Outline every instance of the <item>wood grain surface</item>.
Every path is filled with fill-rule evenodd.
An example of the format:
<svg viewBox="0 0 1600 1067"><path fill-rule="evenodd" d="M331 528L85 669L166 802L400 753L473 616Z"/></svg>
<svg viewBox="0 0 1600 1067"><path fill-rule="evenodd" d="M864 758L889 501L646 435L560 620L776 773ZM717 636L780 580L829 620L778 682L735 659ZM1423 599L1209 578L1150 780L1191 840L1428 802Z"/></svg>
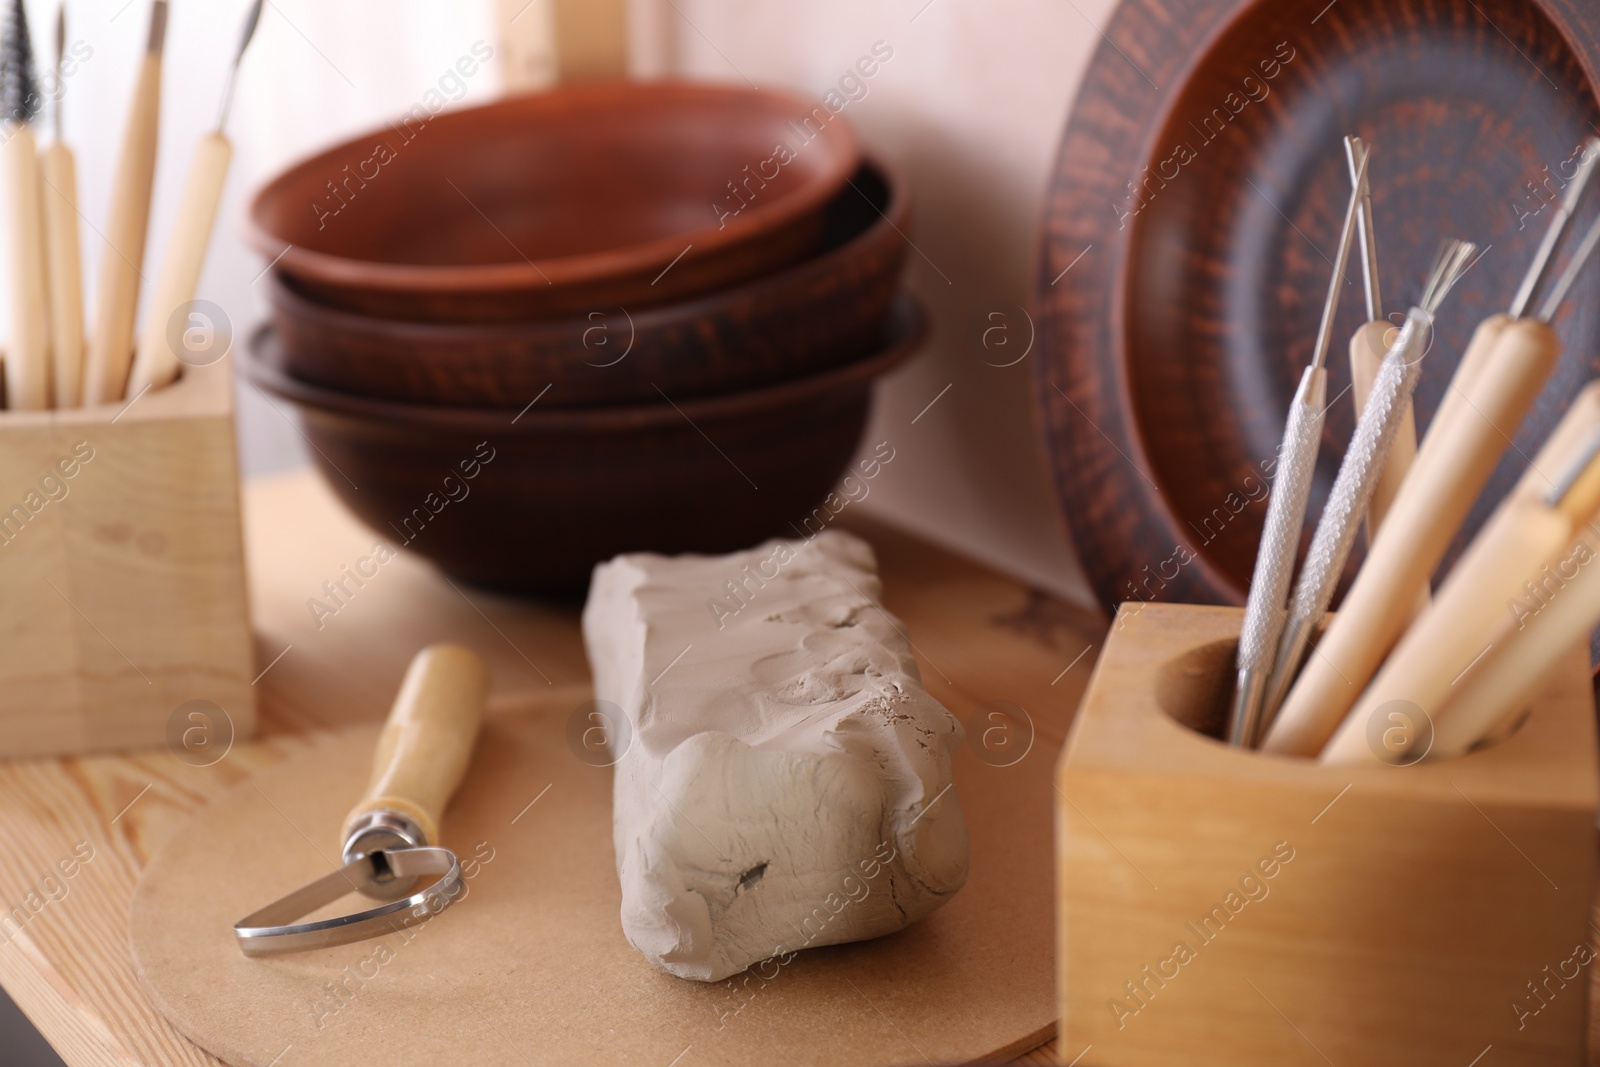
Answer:
<svg viewBox="0 0 1600 1067"><path fill-rule="evenodd" d="M1042 321L1036 391L1059 502L1100 599L1242 604L1265 512L1265 489L1293 389L1311 353L1350 183L1339 137L1353 132L1372 146L1371 181L1386 312L1402 312L1413 302L1440 239L1469 238L1487 251L1445 304L1416 398L1418 431L1426 431L1474 325L1508 305L1584 139L1596 131L1595 72L1600 62L1600 6L1575 0L1509 4L1462 0L1126 0L1109 23L1064 135L1047 203L1039 287ZM1446 557L1447 566L1522 468L1582 382L1600 370L1599 270L1591 264L1557 322L1568 351ZM1311 499L1314 516L1330 488L1355 419L1345 360L1330 358L1329 411ZM1350 271L1335 327L1336 354L1364 319L1360 270ZM1574 221L1579 234L1596 214L1591 196Z"/></svg>
<svg viewBox="0 0 1600 1067"><path fill-rule="evenodd" d="M193 766L164 748L125 756L0 763L0 904L24 907L22 926L0 923L0 983L71 1064L216 1064L153 1011L137 989L127 939L128 910L139 871L203 804L252 773L308 749L310 733L382 721L404 663L416 649L436 640L466 640L483 650L494 674L490 718L564 689L579 700L588 683L574 605L512 599L452 585L405 552L386 563L332 613L315 620L306 603L372 551L372 536L339 508L314 475L302 473L249 485L244 504L260 677L260 740L234 746L211 766ZM886 527L848 522L878 548L889 608L904 621L915 642L929 689L980 735L1001 700L1028 711L1037 735L1028 759L1054 760L1091 669L1105 622ZM194 763L213 758L223 745L219 728L205 745L181 750ZM80 844L92 857L82 862L72 850ZM924 1062L908 1047L903 1063Z"/></svg>

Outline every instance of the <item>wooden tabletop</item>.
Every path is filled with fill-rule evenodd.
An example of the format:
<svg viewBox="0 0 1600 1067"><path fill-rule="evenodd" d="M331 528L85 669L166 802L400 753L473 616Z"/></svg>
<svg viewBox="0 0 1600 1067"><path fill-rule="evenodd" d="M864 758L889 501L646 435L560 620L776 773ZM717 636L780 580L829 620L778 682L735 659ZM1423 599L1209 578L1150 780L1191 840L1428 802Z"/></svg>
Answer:
<svg viewBox="0 0 1600 1067"><path fill-rule="evenodd" d="M261 726L256 741L235 744L214 765L193 767L165 749L110 756L0 763L0 911L21 905L26 923L0 922L0 984L70 1065L218 1064L148 1007L137 986L126 935L129 905L139 872L153 852L211 797L296 749L307 732L382 720L405 664L417 648L443 638L468 641L488 656L495 679L490 714L568 689L575 705L587 696L588 674L577 623L579 605L503 597L452 583L422 561L402 552L348 596L331 597L323 587L370 553L377 538L347 515L312 474L301 472L251 483L245 493L245 536L259 676ZM883 574L886 606L906 623L930 691L964 721L991 700L1012 701L1028 711L1038 735L1027 758L1055 760L1107 626L1098 614L1068 605L889 527L846 515L843 524L875 545ZM1055 1063L1053 1043L1024 1057L1022 1063Z"/></svg>

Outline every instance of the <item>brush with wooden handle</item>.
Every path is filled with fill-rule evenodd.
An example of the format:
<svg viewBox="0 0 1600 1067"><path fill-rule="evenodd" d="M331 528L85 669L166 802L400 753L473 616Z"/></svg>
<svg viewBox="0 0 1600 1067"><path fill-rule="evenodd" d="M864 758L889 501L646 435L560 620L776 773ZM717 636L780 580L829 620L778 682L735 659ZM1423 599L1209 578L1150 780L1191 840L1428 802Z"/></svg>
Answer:
<svg viewBox="0 0 1600 1067"><path fill-rule="evenodd" d="M53 395L55 408L71 408L81 404L84 349L84 331L75 156L63 137L61 88L65 42L65 4L58 7L55 35L57 94L52 111L54 139L40 154L39 163L42 181L43 215L48 275L50 341L53 354Z"/></svg>
<svg viewBox="0 0 1600 1067"><path fill-rule="evenodd" d="M135 320L149 217L158 142L162 57L167 16L167 0L154 0L146 49L141 60L112 187L112 198L99 270L94 323L89 341L85 381L85 401L89 404L103 404L123 398L133 351Z"/></svg>
<svg viewBox="0 0 1600 1067"><path fill-rule="evenodd" d="M1292 398L1251 582L1237 653L1237 679L1228 725L1227 741L1234 746L1251 747L1255 742L1285 615L1285 603L1299 546L1312 476L1320 446L1326 389L1325 357L1330 343L1334 314L1354 233L1366 165L1364 158L1357 184L1350 197L1313 355Z"/></svg>
<svg viewBox="0 0 1600 1067"><path fill-rule="evenodd" d="M1556 664L1580 644L1587 650L1591 633L1600 623L1600 533L1591 521L1552 569L1554 589L1546 588L1546 574L1530 582L1540 594L1537 608L1503 621L1503 629L1489 649L1453 686L1436 718L1432 755L1443 758L1464 754L1482 742L1503 735L1516 721ZM1580 496L1596 493L1600 467L1594 458L1600 448L1600 383L1591 383L1580 395L1573 410L1583 409L1582 422L1589 426L1589 440L1581 455L1589 458L1584 474L1587 485L1556 486L1549 494L1554 501L1584 506Z"/></svg>
<svg viewBox="0 0 1600 1067"><path fill-rule="evenodd" d="M1341 608L1310 656L1262 743L1265 751L1306 756L1317 755L1349 712L1410 621L1416 591L1438 565L1465 516L1494 469L1559 358L1562 345L1548 321L1595 246L1587 237L1538 317L1508 321L1495 332L1487 323L1478 332L1494 340L1462 389L1459 410L1431 429ZM1536 260L1532 273L1541 273L1544 266ZM1589 235L1600 240L1600 224Z"/></svg>
<svg viewBox="0 0 1600 1067"><path fill-rule="evenodd" d="M1421 735L1413 730L1380 751L1372 742L1371 722L1393 701L1402 701L1433 723L1439 719L1453 688L1464 679L1480 657L1487 655L1506 628L1508 603L1523 594L1525 585L1559 562L1600 506L1600 441L1572 456L1570 442L1575 433L1586 428L1593 442L1592 410L1575 406L1535 460L1531 470L1501 504L1442 587L1433 607L1409 629L1322 753L1322 763L1334 765L1404 761ZM1546 471L1558 471L1555 489L1546 489Z"/></svg>
<svg viewBox="0 0 1600 1067"><path fill-rule="evenodd" d="M1310 637L1325 616L1366 511L1421 374L1422 362L1431 342L1434 317L1443 300L1467 266L1477 247L1469 242L1447 241L1441 248L1419 306L1413 307L1397 340L1385 356L1373 390L1362 412L1316 530L1291 601L1288 619L1279 644L1263 722L1269 723L1286 695L1305 656Z"/></svg>
<svg viewBox="0 0 1600 1067"><path fill-rule="evenodd" d="M5 109L0 156L6 231L6 250L10 275L8 296L11 331L5 359L6 406L18 410L38 410L50 407L50 360L44 248L40 218L42 211L36 141L31 126L42 102L35 77L33 53L22 0L12 0L0 46L3 57L3 91L0 95Z"/></svg>
<svg viewBox="0 0 1600 1067"><path fill-rule="evenodd" d="M178 376L181 359L176 349L187 325L173 321L194 298L231 158L232 147L224 132L238 68L258 23L264 0L256 0L247 16L243 32L227 76L217 125L198 143L180 202L180 212L160 269L135 354L127 392L130 399L146 389L168 384Z"/></svg>

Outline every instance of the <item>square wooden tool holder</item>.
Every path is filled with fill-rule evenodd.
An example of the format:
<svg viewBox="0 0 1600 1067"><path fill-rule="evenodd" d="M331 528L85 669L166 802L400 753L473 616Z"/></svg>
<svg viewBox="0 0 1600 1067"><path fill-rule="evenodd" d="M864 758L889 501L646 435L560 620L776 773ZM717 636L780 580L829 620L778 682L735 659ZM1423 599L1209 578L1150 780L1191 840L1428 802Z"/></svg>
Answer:
<svg viewBox="0 0 1600 1067"><path fill-rule="evenodd" d="M187 369L179 381L135 401L76 410L0 413L0 759L162 745L178 707L192 700L210 701L227 713L235 737L246 738L254 731L253 648L246 599L231 377L227 361Z"/></svg>
<svg viewBox="0 0 1600 1067"><path fill-rule="evenodd" d="M1492 1047L1482 1064L1584 1065L1596 844L1597 774L1595 711L1585 650L1564 659L1526 722L1508 740L1460 758L1400 767L1335 767L1232 749L1198 731L1220 734L1242 614L1236 609L1125 604L1112 628L1056 772L1061 1055L1081 1067L1332 1064L1366 1067L1466 1067Z"/></svg>

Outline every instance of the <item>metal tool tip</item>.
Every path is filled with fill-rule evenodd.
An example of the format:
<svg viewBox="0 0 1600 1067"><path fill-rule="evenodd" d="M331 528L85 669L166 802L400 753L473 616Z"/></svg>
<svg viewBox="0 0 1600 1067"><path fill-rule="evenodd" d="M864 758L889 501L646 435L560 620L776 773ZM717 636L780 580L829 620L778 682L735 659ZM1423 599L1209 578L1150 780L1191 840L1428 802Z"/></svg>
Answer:
<svg viewBox="0 0 1600 1067"><path fill-rule="evenodd" d="M1472 264L1477 247L1474 243L1460 240L1447 240L1441 243L1426 284L1419 305L1431 315L1435 313L1453 287Z"/></svg>
<svg viewBox="0 0 1600 1067"><path fill-rule="evenodd" d="M240 40L233 62L237 64L250 44L260 19L264 4L264 0L255 0L247 14Z"/></svg>
<svg viewBox="0 0 1600 1067"><path fill-rule="evenodd" d="M155 0L152 6L149 33L146 52L151 54L160 55L163 50L168 17L168 0Z"/></svg>

